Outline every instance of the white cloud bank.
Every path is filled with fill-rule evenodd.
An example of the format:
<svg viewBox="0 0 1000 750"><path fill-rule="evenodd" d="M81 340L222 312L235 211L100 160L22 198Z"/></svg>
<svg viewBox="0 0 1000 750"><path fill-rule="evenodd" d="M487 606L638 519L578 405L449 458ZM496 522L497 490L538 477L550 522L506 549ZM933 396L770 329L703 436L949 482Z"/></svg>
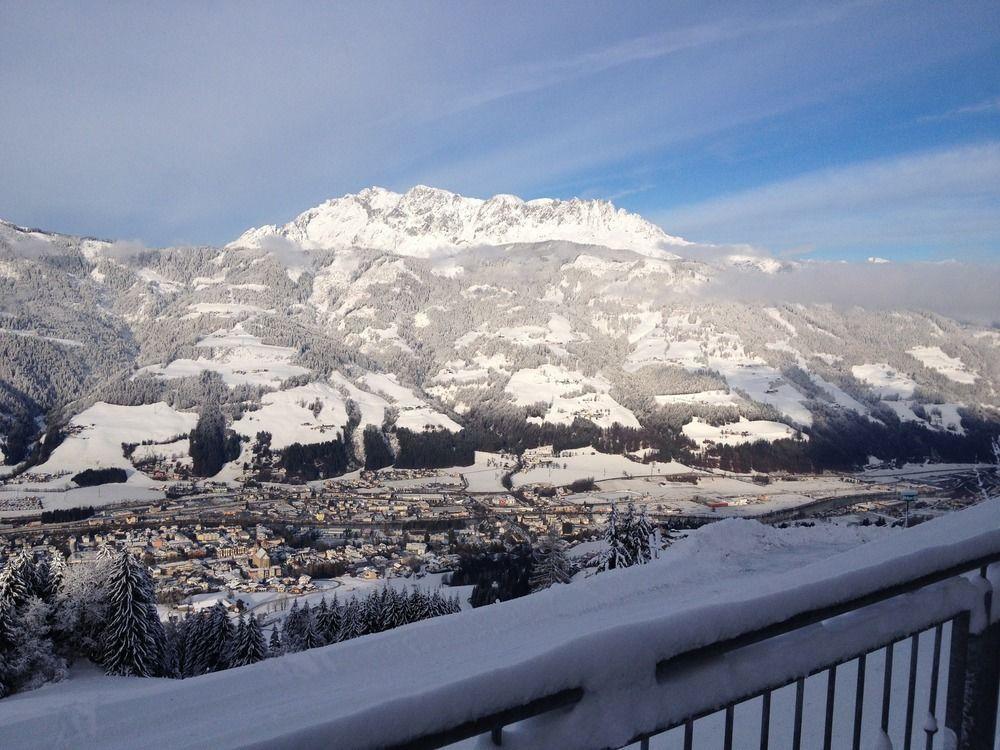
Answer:
<svg viewBox="0 0 1000 750"><path fill-rule="evenodd" d="M882 263L860 263L807 261L790 270L776 274L750 273L735 270L723 273L703 290L704 295L717 299L738 299L745 302L768 304L779 302L810 304L830 304L841 307L859 306L869 309L905 309L931 311L964 322L1000 326L1000 264L973 264L954 262Z"/></svg>
<svg viewBox="0 0 1000 750"><path fill-rule="evenodd" d="M777 183L667 211L654 218L669 231L699 242L748 242L777 251L805 245L821 249L862 248L945 248L959 252L1000 252L1000 142L989 142L866 162L815 172Z"/></svg>

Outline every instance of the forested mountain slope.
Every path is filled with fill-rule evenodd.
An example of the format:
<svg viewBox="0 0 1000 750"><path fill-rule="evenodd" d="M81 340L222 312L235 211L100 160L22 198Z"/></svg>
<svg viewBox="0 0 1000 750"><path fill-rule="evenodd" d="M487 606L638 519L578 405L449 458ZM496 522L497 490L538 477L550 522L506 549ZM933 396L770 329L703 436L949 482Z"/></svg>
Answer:
<svg viewBox="0 0 1000 750"><path fill-rule="evenodd" d="M229 246L157 249L46 233L0 223L0 449L7 464L47 462L62 436L72 440L110 428L95 403L131 407L163 403L172 415L220 411L213 434L232 436L224 460L249 451L258 432L269 432L272 450L304 451L298 460L324 463L329 473L363 462L370 452L406 464L468 459L473 448L514 449L544 443L566 446L596 442L613 451L651 448L665 454L711 450L728 466L811 468L854 465L872 453L881 457L974 459L997 429L1000 333L926 312L793 304L753 305L702 293L719 276L795 273L794 265L736 254L711 263L684 259L684 242L604 203L520 201L505 195L482 202L420 187L402 195L374 189L309 210L288 225L251 230ZM190 450L163 425L150 427L150 441ZM106 444L134 443L139 431ZM194 418L169 416L169 424L186 424ZM106 457L106 465L120 463L125 454Z"/></svg>

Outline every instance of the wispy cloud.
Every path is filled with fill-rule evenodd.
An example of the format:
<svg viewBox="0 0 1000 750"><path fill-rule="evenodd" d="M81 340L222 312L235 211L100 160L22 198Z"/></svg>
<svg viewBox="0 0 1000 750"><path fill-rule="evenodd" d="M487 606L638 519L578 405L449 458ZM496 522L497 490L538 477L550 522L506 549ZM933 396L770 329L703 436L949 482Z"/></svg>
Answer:
<svg viewBox="0 0 1000 750"><path fill-rule="evenodd" d="M972 104L952 109L946 112L919 117L920 121L931 121L944 120L971 115L980 115L985 114L1000 113L1000 97L994 97Z"/></svg>
<svg viewBox="0 0 1000 750"><path fill-rule="evenodd" d="M627 65L661 59L687 51L708 47L751 35L773 33L799 27L815 26L835 21L855 9L859 3L845 3L808 8L783 15L745 20L734 18L724 18L711 23L696 24L630 38L610 45L602 46L569 55L503 67L498 70L494 81L479 88L474 93L456 100L448 110L449 114L477 107L506 97L530 93Z"/></svg>
<svg viewBox="0 0 1000 750"><path fill-rule="evenodd" d="M965 249L1000 248L1000 142L989 142L854 164L845 167L814 172L788 180L660 213L655 217L668 231L701 242L747 242L777 251L812 244L818 249L871 248L908 246Z"/></svg>

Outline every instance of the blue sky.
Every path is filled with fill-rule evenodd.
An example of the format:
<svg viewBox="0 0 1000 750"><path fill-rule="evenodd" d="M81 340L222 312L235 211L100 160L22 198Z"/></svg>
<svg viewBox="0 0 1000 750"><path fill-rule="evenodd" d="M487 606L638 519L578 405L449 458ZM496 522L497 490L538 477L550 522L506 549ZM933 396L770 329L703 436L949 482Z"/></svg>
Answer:
<svg viewBox="0 0 1000 750"><path fill-rule="evenodd" d="M656 221L667 231L699 242L744 243L779 254L854 259L877 255L898 259L1000 259L1000 2L713 3L709 2L507 3L49 3L0 1L0 216L19 224L159 244L228 242L248 226L283 222L322 200L376 184L402 191L420 182L469 194L605 198Z"/></svg>

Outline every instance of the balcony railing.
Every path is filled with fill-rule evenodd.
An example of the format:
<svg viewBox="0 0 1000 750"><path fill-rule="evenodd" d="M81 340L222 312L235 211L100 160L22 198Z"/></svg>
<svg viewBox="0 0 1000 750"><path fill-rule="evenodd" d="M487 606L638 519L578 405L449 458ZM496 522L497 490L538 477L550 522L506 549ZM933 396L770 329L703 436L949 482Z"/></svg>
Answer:
<svg viewBox="0 0 1000 750"><path fill-rule="evenodd" d="M914 555L881 560L874 585L851 596L834 587L824 604L786 613L771 622L647 662L652 674L643 676L641 664L620 666L634 671L637 685L651 681L669 697L655 716L646 707L624 723L642 728L624 747L646 750L650 748L816 748L943 749L994 750L1000 682L1000 622L992 604L1000 572L1000 517L994 517L992 526L971 541L953 544L943 556L929 551L922 564L914 564ZM488 734L495 746L546 747L547 719L563 725L574 722L574 712L590 711L585 700L603 689L581 684L546 693L521 704L485 713L477 718L381 747L436 749ZM602 696L601 705L616 705L619 712L630 711L628 696ZM561 747L598 748L583 732Z"/></svg>

